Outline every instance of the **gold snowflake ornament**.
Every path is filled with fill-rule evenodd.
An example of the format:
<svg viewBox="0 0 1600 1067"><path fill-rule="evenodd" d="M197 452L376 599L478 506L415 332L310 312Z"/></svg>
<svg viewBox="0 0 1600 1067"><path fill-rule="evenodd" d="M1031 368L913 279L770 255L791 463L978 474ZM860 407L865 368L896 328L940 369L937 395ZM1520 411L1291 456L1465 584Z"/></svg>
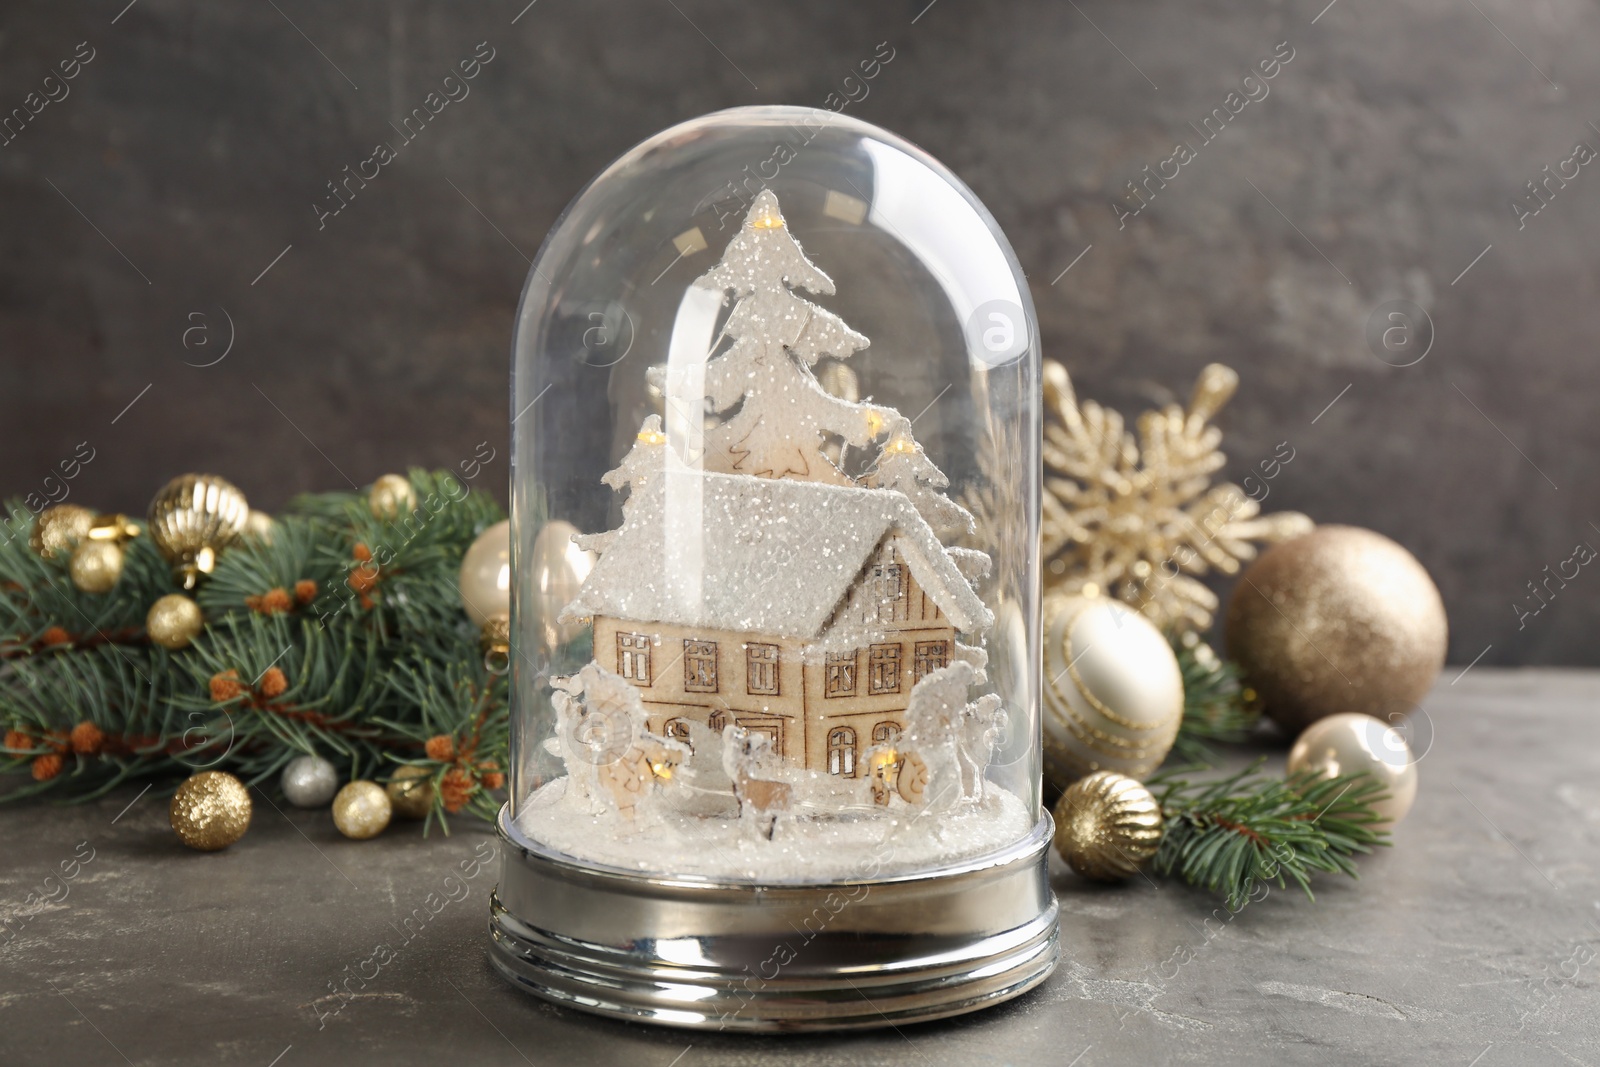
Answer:
<svg viewBox="0 0 1600 1067"><path fill-rule="evenodd" d="M1225 464L1220 431L1210 420L1232 396L1238 384L1238 373L1217 363L1203 368L1187 410L1175 405L1139 416L1137 441L1118 413L1076 398L1067 372L1058 362L1044 362L1046 413L1043 446L1045 472L1041 545L1047 590L1054 593L1103 592L1129 603L1166 631L1208 630L1220 601L1199 579L1213 570L1232 575L1257 554L1254 543L1288 540L1312 530L1312 520L1294 511L1261 516L1259 502L1234 483L1212 484L1211 476Z"/></svg>

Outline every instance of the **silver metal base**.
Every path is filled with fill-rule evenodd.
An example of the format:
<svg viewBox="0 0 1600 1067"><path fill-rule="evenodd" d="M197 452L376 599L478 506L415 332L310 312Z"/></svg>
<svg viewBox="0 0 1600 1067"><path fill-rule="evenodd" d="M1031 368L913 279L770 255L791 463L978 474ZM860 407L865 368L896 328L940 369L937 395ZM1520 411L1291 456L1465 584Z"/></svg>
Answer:
<svg viewBox="0 0 1600 1067"><path fill-rule="evenodd" d="M498 826L505 846L502 876L491 903L491 960L512 983L549 1000L605 1015L697 1030L780 1031L882 1026L947 1017L1004 1001L1040 984L1054 968L1058 954L1057 904L1048 884L1046 855L1053 827L1046 813L1027 838L995 854L934 872L817 886L772 885L649 877L592 865L548 850L517 832L503 809Z"/></svg>

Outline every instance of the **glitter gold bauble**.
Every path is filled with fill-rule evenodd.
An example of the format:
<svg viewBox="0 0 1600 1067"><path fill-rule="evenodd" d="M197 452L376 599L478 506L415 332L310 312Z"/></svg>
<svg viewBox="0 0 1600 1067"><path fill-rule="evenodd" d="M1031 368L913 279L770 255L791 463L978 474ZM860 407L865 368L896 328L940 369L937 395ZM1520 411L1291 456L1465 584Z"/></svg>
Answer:
<svg viewBox="0 0 1600 1067"><path fill-rule="evenodd" d="M94 522L94 513L88 509L76 505L60 504L43 510L36 516L30 538L30 545L34 552L46 559L70 552L87 536Z"/></svg>
<svg viewBox="0 0 1600 1067"><path fill-rule="evenodd" d="M384 788L394 813L406 819L417 820L425 818L433 805L435 791L432 782L432 771L424 767L407 765L399 768Z"/></svg>
<svg viewBox="0 0 1600 1067"><path fill-rule="evenodd" d="M1117 600L1098 596L1047 596L1044 603L1044 667L1043 734L1047 778L1059 789L1096 770L1114 770L1140 780L1158 768L1174 743L1182 718L1184 696L1181 670L1169 643L1145 617Z"/></svg>
<svg viewBox="0 0 1600 1067"><path fill-rule="evenodd" d="M384 788L371 781L361 780L346 784L334 798L332 808L334 823L338 830L347 837L358 840L372 838L388 827L392 814L392 804Z"/></svg>
<svg viewBox="0 0 1600 1067"><path fill-rule="evenodd" d="M1080 876L1101 881L1119 881L1135 874L1141 864L1155 855L1162 837L1163 819L1160 806L1148 789L1133 779L1113 772L1101 771L1079 780L1064 792L1053 811L1056 824L1054 843L1061 855Z"/></svg>
<svg viewBox="0 0 1600 1067"><path fill-rule="evenodd" d="M1362 710L1385 717L1414 707L1427 692L1443 666L1447 647L1447 620L1440 595L1424 567L1400 545L1372 531L1348 526L1323 526L1306 536L1272 548L1244 572L1232 593L1226 617L1226 651L1260 695L1266 713L1293 734L1326 715Z"/></svg>
<svg viewBox="0 0 1600 1067"><path fill-rule="evenodd" d="M369 490L368 499L370 512L375 518L393 520L411 513L417 506L417 495L409 479L400 474L387 474L377 478Z"/></svg>
<svg viewBox="0 0 1600 1067"><path fill-rule="evenodd" d="M93 594L103 594L115 587L122 573L124 561L124 550L115 542L84 540L73 550L69 565L69 574L74 585L83 592Z"/></svg>
<svg viewBox="0 0 1600 1067"><path fill-rule="evenodd" d="M1091 584L1105 594L1129 603L1163 630L1208 630L1218 605L1217 597L1200 579L1210 571L1234 575L1255 553L1254 541L1283 541L1311 530L1311 519L1294 512L1261 515L1260 503L1270 491L1267 485L1295 455L1287 441L1259 460L1241 486L1210 481L1224 463L1221 431L1211 421L1238 388L1238 374L1220 363L1203 367L1186 409L1176 404L1143 413L1136 421L1137 435L1125 429L1123 416L1090 400L1078 401L1065 368L1052 360L1043 362L1045 413L1042 453L1045 470L1041 523L1041 555L1046 565L1044 580L1049 591L1071 594Z"/></svg>
<svg viewBox="0 0 1600 1067"><path fill-rule="evenodd" d="M1405 817L1414 802L1418 786L1416 762L1403 736L1382 720L1360 713L1342 713L1323 718L1309 726L1295 742L1288 757L1287 770L1291 775L1304 771L1310 771L1327 778L1365 772L1379 781L1388 797L1371 803L1383 822L1379 828L1391 827Z"/></svg>
<svg viewBox="0 0 1600 1067"><path fill-rule="evenodd" d="M194 589L203 575L209 575L215 567L218 554L236 540L244 530L249 512L248 504L243 494L229 482L215 475L189 474L174 479L160 490L150 504L148 519L149 532L153 543L172 567L175 579L186 589Z"/></svg>
<svg viewBox="0 0 1600 1067"><path fill-rule="evenodd" d="M464 609L473 623L480 628L494 615L510 615L510 523L506 520L491 525L476 537L463 556L458 583ZM576 593L575 586L566 600L562 600L558 612ZM562 526L575 533L570 524L560 522L548 524ZM550 616L552 626L555 616L553 612Z"/></svg>
<svg viewBox="0 0 1600 1067"><path fill-rule="evenodd" d="M201 610L194 600L182 594L168 594L158 599L149 610L146 619L146 629L151 640L162 647L175 651L187 647L202 632L203 618Z"/></svg>
<svg viewBox="0 0 1600 1067"><path fill-rule="evenodd" d="M243 836L251 822L252 804L248 789L234 776L220 771L204 771L194 775L180 785L169 806L169 821L185 845L200 851L216 851L231 845Z"/></svg>

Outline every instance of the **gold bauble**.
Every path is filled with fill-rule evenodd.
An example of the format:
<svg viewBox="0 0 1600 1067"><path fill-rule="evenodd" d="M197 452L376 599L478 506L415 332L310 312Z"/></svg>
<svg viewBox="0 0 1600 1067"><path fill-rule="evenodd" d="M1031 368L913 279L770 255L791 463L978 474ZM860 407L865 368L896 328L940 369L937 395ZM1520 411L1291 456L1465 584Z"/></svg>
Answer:
<svg viewBox="0 0 1600 1067"><path fill-rule="evenodd" d="M150 504L148 516L149 533L154 544L172 567L175 579L186 589L194 589L202 575L209 575L215 567L217 555L236 540L244 530L249 512L248 504L243 494L229 482L215 475L189 474L174 479L160 490Z"/></svg>
<svg viewBox="0 0 1600 1067"><path fill-rule="evenodd" d="M171 825L186 846L201 851L216 851L231 845L243 836L251 822L252 804L248 789L234 776L220 771L205 771L193 775L179 787L170 804L169 817Z"/></svg>
<svg viewBox="0 0 1600 1067"><path fill-rule="evenodd" d="M1308 727L1295 742L1288 757L1287 770L1290 775L1309 770L1325 778L1360 773L1369 774L1382 785L1387 798L1373 802L1372 806L1383 821L1379 828L1387 828L1403 819L1414 802L1418 786L1416 762L1403 736L1382 720L1360 713L1340 713L1320 719Z"/></svg>
<svg viewBox="0 0 1600 1067"><path fill-rule="evenodd" d="M394 813L406 819L418 820L426 817L433 805L435 792L432 782L432 772L425 767L407 765L398 768L384 788Z"/></svg>
<svg viewBox="0 0 1600 1067"><path fill-rule="evenodd" d="M369 508L374 518L394 520L415 510L417 506L417 495L409 479L400 474L387 474L378 478L369 489Z"/></svg>
<svg viewBox="0 0 1600 1067"><path fill-rule="evenodd" d="M84 593L103 594L115 587L122 573L124 561L124 551L116 542L84 540L73 550L69 565L69 574L75 586Z"/></svg>
<svg viewBox="0 0 1600 1067"><path fill-rule="evenodd" d="M1103 770L1080 780L1065 791L1054 809L1056 826L1054 842L1059 853L1080 876L1101 881L1119 881L1136 873L1140 865L1156 854L1162 837L1163 819L1160 806L1148 789L1130 777Z"/></svg>
<svg viewBox="0 0 1600 1067"><path fill-rule="evenodd" d="M87 536L94 523L95 516L91 510L76 505L60 504L41 511L35 519L30 538L30 545L34 552L46 559L54 558L57 554L69 553Z"/></svg>
<svg viewBox="0 0 1600 1067"><path fill-rule="evenodd" d="M361 780L347 783L334 798L332 808L334 823L338 830L347 837L359 840L374 837L388 827L392 814L392 804L384 788L371 781Z"/></svg>
<svg viewBox="0 0 1600 1067"><path fill-rule="evenodd" d="M1182 720L1184 695L1181 670L1170 645L1155 626L1131 607L1105 596L1047 596L1043 605L1044 639L1043 737L1047 778L1059 789L1092 772L1110 769L1141 780L1160 766L1173 744Z"/></svg>
<svg viewBox="0 0 1600 1067"><path fill-rule="evenodd" d="M1372 531L1348 526L1321 526L1313 533L1270 549L1243 573L1230 598L1226 622L1227 651L1259 694L1267 714L1293 734L1326 715L1355 710L1388 716L1411 709L1426 693L1443 667L1447 646L1447 618L1438 590L1421 564L1400 545Z"/></svg>
<svg viewBox="0 0 1600 1067"><path fill-rule="evenodd" d="M194 600L182 594L168 594L158 599L151 607L146 618L146 629L151 640L162 647L175 651L186 647L202 632L203 618L201 610Z"/></svg>
<svg viewBox="0 0 1600 1067"><path fill-rule="evenodd" d="M501 521L488 527L476 537L463 556L458 583L464 609L474 625L482 628L492 616L510 614L510 521Z"/></svg>
<svg viewBox="0 0 1600 1067"><path fill-rule="evenodd" d="M246 520L244 534L267 544L271 544L274 536L275 522L270 514L252 508L248 513Z"/></svg>
<svg viewBox="0 0 1600 1067"><path fill-rule="evenodd" d="M94 519L86 536L91 540L108 541L120 544L139 536L141 531L138 525L129 517L123 514L107 514L98 516Z"/></svg>

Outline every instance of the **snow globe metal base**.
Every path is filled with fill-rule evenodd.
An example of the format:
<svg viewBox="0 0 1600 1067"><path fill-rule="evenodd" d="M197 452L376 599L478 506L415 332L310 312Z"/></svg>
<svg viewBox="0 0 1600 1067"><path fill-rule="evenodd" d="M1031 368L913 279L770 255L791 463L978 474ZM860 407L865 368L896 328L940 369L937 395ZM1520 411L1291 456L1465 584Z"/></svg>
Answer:
<svg viewBox="0 0 1600 1067"><path fill-rule="evenodd" d="M1051 824L1040 803L1038 518L1039 356L1031 301L1011 248L976 198L937 162L894 135L828 111L748 107L701 118L647 140L610 167L574 202L541 249L524 294L515 343L511 654L513 717L511 800L499 818L505 861L491 916L492 960L509 979L543 997L595 1012L685 1027L756 1030L883 1025L955 1014L1014 996L1043 980L1056 961L1056 906L1045 875Z"/></svg>

